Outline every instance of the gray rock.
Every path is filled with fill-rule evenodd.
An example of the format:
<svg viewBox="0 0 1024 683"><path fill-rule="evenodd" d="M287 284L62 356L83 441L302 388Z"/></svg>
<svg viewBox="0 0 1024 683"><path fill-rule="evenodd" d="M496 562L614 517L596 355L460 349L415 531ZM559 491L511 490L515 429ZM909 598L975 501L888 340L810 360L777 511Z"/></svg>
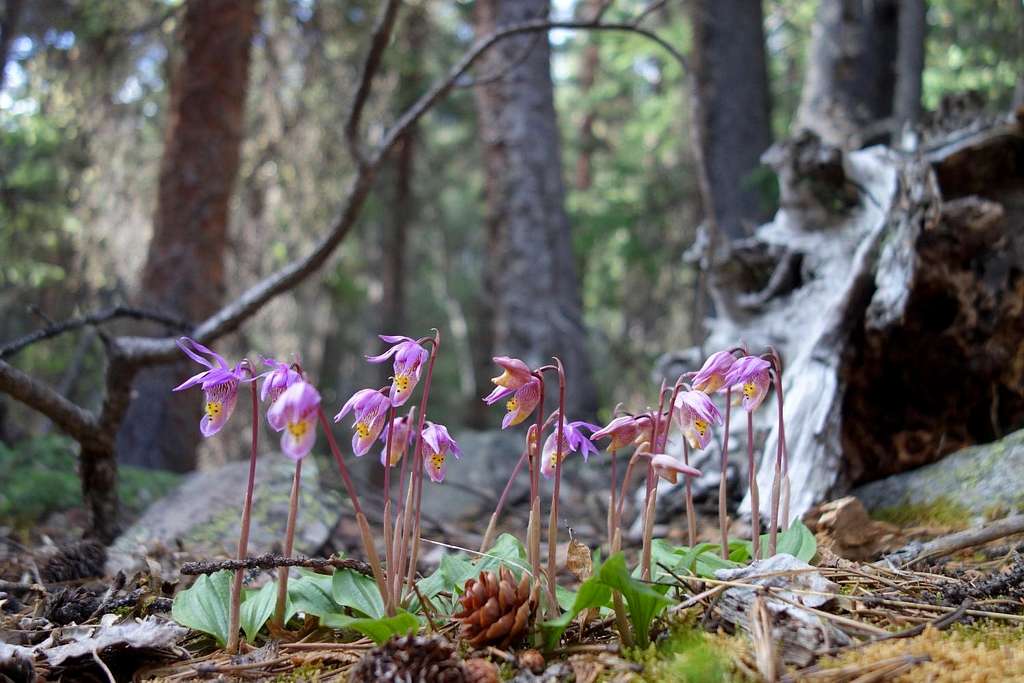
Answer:
<svg viewBox="0 0 1024 683"><path fill-rule="evenodd" d="M214 470L192 473L174 490L151 506L143 516L118 538L109 550L107 568L111 574L119 570L130 572L143 568L147 557L162 559L181 546L191 556L206 559L233 556L236 551L242 503L248 476L248 461L238 461ZM268 453L258 459L248 554L257 555L280 550L286 527L294 464L280 454ZM294 546L296 554L313 554L324 544L343 511L340 495L320 488L316 457L308 457L303 461L298 518Z"/></svg>
<svg viewBox="0 0 1024 683"><path fill-rule="evenodd" d="M485 525L525 446L525 426L502 431L482 431L460 430L453 434L462 451L462 460L449 459L446 480L438 486L426 480L422 505L423 515L449 521L461 520L481 516ZM529 483L525 463L510 493L509 504L528 496Z"/></svg>
<svg viewBox="0 0 1024 683"><path fill-rule="evenodd" d="M857 488L853 492L870 511L903 505L915 505L945 502L962 507L974 515L988 515L997 511L1009 513L1024 509L1024 429L993 443L971 447L952 453L939 461L911 471L891 476Z"/></svg>

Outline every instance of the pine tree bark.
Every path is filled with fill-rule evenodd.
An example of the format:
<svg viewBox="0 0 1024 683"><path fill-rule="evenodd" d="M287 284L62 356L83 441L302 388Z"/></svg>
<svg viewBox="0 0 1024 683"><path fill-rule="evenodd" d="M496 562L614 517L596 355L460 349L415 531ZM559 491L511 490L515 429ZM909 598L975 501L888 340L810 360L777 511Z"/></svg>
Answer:
<svg viewBox="0 0 1024 683"><path fill-rule="evenodd" d="M925 45L927 29L926 14L926 0L902 0L899 7L898 24L898 38L896 85L894 108L897 125L912 124L919 120L922 110L922 80L925 57Z"/></svg>
<svg viewBox="0 0 1024 683"><path fill-rule="evenodd" d="M486 175L488 254L485 296L493 305L493 353L520 357L533 366L548 363L552 354L562 358L569 380L569 409L574 417L592 414L597 404L585 342L580 288L573 256L571 226L564 206L565 188L562 173L561 141L557 122L550 71L550 47L547 40L524 36L501 41L491 52L477 72L486 75L499 73L517 63L501 79L477 88L476 96ZM475 9L476 34L483 35L505 24L548 16L549 0L478 0Z"/></svg>
<svg viewBox="0 0 1024 683"><path fill-rule="evenodd" d="M190 0L185 11L183 34L183 57L172 83L165 147L160 169L158 195L154 226L138 297L143 305L199 321L219 308L226 290L224 256L228 233L230 199L238 171L252 39L256 23L256 0ZM186 471L195 466L195 449L198 442L198 392L171 393L171 388L198 370L184 361L140 371L134 385L134 397L118 436L117 448L121 462L150 467Z"/></svg>
<svg viewBox="0 0 1024 683"><path fill-rule="evenodd" d="M821 0L812 31L806 75L797 116L797 127L812 131L829 144L845 147L858 147L877 138L889 126L875 127L893 114L899 10L897 0L877 0L873 2L858 0Z"/></svg>
<svg viewBox="0 0 1024 683"><path fill-rule="evenodd" d="M770 94L765 53L762 6L760 1L740 0L695 0L690 4L693 30L693 114L699 155L705 176L702 189L705 210L719 234L731 240L748 236L754 227L768 218L770 209L753 183L752 173L760 166L760 156L772 143Z"/></svg>

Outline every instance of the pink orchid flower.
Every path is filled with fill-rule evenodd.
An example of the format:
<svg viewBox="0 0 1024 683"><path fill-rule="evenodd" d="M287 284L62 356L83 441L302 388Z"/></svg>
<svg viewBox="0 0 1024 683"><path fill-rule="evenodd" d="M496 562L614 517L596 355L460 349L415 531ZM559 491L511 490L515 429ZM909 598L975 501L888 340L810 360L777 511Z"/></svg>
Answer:
<svg viewBox="0 0 1024 683"><path fill-rule="evenodd" d="M735 361L733 354L728 351L720 351L711 355L705 362L699 371L694 375L692 383L694 389L710 395L727 386L726 375Z"/></svg>
<svg viewBox="0 0 1024 683"><path fill-rule="evenodd" d="M275 368L264 375L263 384L261 388L260 400L266 402L272 407L286 389L302 379L301 375L287 363L271 359L265 359L265 364ZM283 430L285 425L279 421L280 412L267 411L267 421L273 430L279 432Z"/></svg>
<svg viewBox="0 0 1024 683"><path fill-rule="evenodd" d="M334 418L334 422L339 422L349 412L354 410L355 416L353 427L355 431L352 438L352 448L355 456L362 456L368 451L383 429L387 420L387 414L391 404L389 397L377 390L369 389L363 389L356 392L342 407L340 411Z"/></svg>
<svg viewBox="0 0 1024 683"><path fill-rule="evenodd" d="M380 435L379 440L386 445L381 452L380 461L382 465L387 464L392 467L396 466L400 461L408 447L414 440L415 436L412 422L408 416L394 418L391 425L386 425ZM387 443L388 435L393 431L394 435L391 440L390 453L387 452Z"/></svg>
<svg viewBox="0 0 1024 683"><path fill-rule="evenodd" d="M394 372L389 397L392 405L396 407L404 405L411 395L420 379L423 365L429 357L429 352L415 340L408 337L396 335L379 335L380 339L393 345L389 350L382 354L375 356L366 356L367 361L374 363L381 363L394 356Z"/></svg>
<svg viewBox="0 0 1024 683"><path fill-rule="evenodd" d="M608 437L612 437L606 450L613 452L633 444L638 438L642 438L645 426L640 423L650 421L642 421L633 416L626 415L615 418L603 428L593 433L590 438L593 442Z"/></svg>
<svg viewBox="0 0 1024 683"><path fill-rule="evenodd" d="M589 438L584 435L581 428L594 432L599 430L598 426L582 421L563 423L562 445L561 452L563 462L568 453L580 452L586 462L590 454L598 452L596 447ZM556 424L543 446L541 456L541 472L545 478L550 478L554 475L557 464L558 449L557 444L558 429Z"/></svg>
<svg viewBox="0 0 1024 683"><path fill-rule="evenodd" d="M771 364L766 360L753 356L746 356L735 361L726 376L726 384L740 391L742 406L748 412L754 411L764 400L770 386L770 372Z"/></svg>
<svg viewBox="0 0 1024 683"><path fill-rule="evenodd" d="M456 442L450 435L445 426L428 422L423 431L422 436L424 446L423 453L423 462L424 470L433 482L439 483L444 480L447 467L446 462L448 453L454 455L456 459L461 459L461 450Z"/></svg>
<svg viewBox="0 0 1024 683"><path fill-rule="evenodd" d="M320 393L310 384L302 379L290 385L278 398L268 410L268 421L283 425L281 443L282 450L287 457L297 461L306 456L312 449L316 436L317 410L321 401Z"/></svg>
<svg viewBox="0 0 1024 683"><path fill-rule="evenodd" d="M191 377L171 391L179 391L200 384L205 396L204 414L200 422L200 432L205 437L209 437L219 432L233 413L237 403L238 386L241 382L248 381L239 363L231 367L224 358L207 347L187 337L182 337L175 342L187 356L208 369ZM204 354L216 361L215 365L200 354Z"/></svg>
<svg viewBox="0 0 1024 683"><path fill-rule="evenodd" d="M694 468L684 464L677 459L665 454L655 454L651 456L652 465L656 475L674 484L678 482L678 475L697 477L701 476L701 472Z"/></svg>
<svg viewBox="0 0 1024 683"><path fill-rule="evenodd" d="M701 391L686 391L681 393L676 397L675 406L681 430L692 448L697 449L705 448L711 440L711 426L722 423L722 417L717 408L707 395Z"/></svg>

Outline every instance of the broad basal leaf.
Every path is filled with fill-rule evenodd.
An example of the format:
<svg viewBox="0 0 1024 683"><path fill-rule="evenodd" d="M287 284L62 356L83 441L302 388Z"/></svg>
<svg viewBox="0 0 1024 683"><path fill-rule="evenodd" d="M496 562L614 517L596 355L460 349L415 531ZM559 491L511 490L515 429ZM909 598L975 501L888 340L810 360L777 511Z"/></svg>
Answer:
<svg viewBox="0 0 1024 683"><path fill-rule="evenodd" d="M419 629L420 623L415 616L405 611L399 611L395 616L372 619L366 618L354 618L338 613L330 614L321 620L323 624L331 628L346 628L354 630L370 638L379 645L385 642L395 635L405 635Z"/></svg>
<svg viewBox="0 0 1024 683"><path fill-rule="evenodd" d="M244 592L246 596L241 606L240 613L241 626L248 642L252 643L263 626L273 613L276 604L277 584L271 581L259 589Z"/></svg>
<svg viewBox="0 0 1024 683"><path fill-rule="evenodd" d="M172 618L178 623L189 628L206 633L214 637L221 646L225 645L228 639L230 594L233 573L225 570L209 575L203 575L189 588L175 596L172 606Z"/></svg>
<svg viewBox="0 0 1024 683"><path fill-rule="evenodd" d="M349 607L372 619L383 617L385 613L384 605L376 581L370 577L351 569L345 568L338 568L334 574L332 584L332 598L339 605Z"/></svg>

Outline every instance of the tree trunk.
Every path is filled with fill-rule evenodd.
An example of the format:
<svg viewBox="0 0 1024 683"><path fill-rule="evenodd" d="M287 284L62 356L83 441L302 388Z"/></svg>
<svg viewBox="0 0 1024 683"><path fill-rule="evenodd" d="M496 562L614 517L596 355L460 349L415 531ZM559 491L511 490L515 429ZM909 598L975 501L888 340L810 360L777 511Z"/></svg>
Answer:
<svg viewBox="0 0 1024 683"><path fill-rule="evenodd" d="M767 219L770 209L755 183L754 171L760 166L760 156L772 143L770 103L761 2L746 0L696 0L691 3L694 49L693 111L699 158L706 178L702 190L704 207L719 235L735 240L749 235L755 226Z"/></svg>
<svg viewBox="0 0 1024 683"><path fill-rule="evenodd" d="M821 0L812 31L807 70L797 117L797 127L813 131L827 143L838 146L855 148L876 140L889 128L884 123L893 113L896 53L898 41L898 3L893 0L876 0L870 3L859 0Z"/></svg>
<svg viewBox="0 0 1024 683"><path fill-rule="evenodd" d="M587 353L580 289L573 257L571 227L564 207L565 191L562 175L561 144L554 105L548 39L524 36L502 41L492 51L478 73L492 75L522 60L499 80L477 89L480 134L485 157L489 251L486 271L491 279L485 286L494 305L494 353L521 357L532 366L548 363L552 354L561 357L569 380L569 408L573 416L591 415L597 405ZM476 4L476 31L481 36L503 25L548 16L549 0L479 0Z"/></svg>
<svg viewBox="0 0 1024 683"><path fill-rule="evenodd" d="M585 191L591 187L593 181L592 160L598 145L598 141L593 129L596 118L596 113L592 106L584 111L579 130L579 155L576 161L574 177L574 185L577 190ZM587 43L583 50L579 79L579 86L581 97L586 98L593 86L600 64L599 35L591 34L587 36ZM587 20L597 15L601 10L603 4L602 0L587 0L583 6L582 19Z"/></svg>
<svg viewBox="0 0 1024 683"><path fill-rule="evenodd" d="M19 24L24 2L23 0L6 0L3 13L0 17L0 92L2 92L5 84L5 72L11 45Z"/></svg>
<svg viewBox="0 0 1024 683"><path fill-rule="evenodd" d="M415 334L406 328L406 284L409 277L406 261L409 226L414 221L416 202L413 183L419 126L413 125L398 140L389 157L390 164L387 172L391 179L386 185L387 199L386 222L382 247L382 272L381 331L386 334ZM404 112L424 90L424 77L421 57L428 29L428 18L422 7L412 7L406 17L404 30L399 34L404 43L399 70L400 79L395 97L394 110L398 113ZM393 374L390 365L385 364L386 376Z"/></svg>
<svg viewBox="0 0 1024 683"><path fill-rule="evenodd" d="M217 310L225 293L224 257L229 219L229 203L238 170L252 38L256 23L256 0L191 0L186 9L183 33L184 56L171 86L167 133L159 178L158 199L153 231L138 297L142 304L197 321ZM136 379L134 398L118 436L118 451L122 462L181 471L194 468L195 448L199 440L197 391L172 394L170 389L197 370L193 363L179 362L142 371Z"/></svg>
<svg viewBox="0 0 1024 683"><path fill-rule="evenodd" d="M898 32L899 36L896 69L896 87L894 107L896 122L899 126L916 123L921 114L922 80L925 56L925 43L927 30L926 13L926 0L904 0L900 3L898 19Z"/></svg>

